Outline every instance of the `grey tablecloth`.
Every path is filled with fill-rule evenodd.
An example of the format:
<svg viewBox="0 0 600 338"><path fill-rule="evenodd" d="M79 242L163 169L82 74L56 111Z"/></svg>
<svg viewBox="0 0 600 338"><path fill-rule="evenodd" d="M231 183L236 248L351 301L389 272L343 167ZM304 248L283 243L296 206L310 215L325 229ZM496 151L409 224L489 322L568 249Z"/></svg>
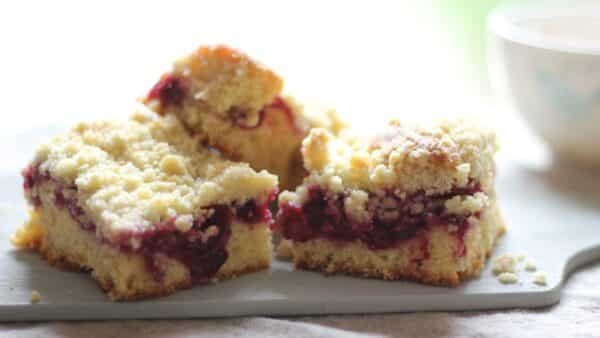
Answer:
<svg viewBox="0 0 600 338"><path fill-rule="evenodd" d="M249 318L197 320L161 320L149 321L143 320L96 322L64 322L0 324L0 335L9 337L218 337L418 337L600 337L600 263L581 268L571 276L564 288L561 302L555 306L534 310L519 310L449 313L445 312L367 315L278 318L253 317Z"/></svg>

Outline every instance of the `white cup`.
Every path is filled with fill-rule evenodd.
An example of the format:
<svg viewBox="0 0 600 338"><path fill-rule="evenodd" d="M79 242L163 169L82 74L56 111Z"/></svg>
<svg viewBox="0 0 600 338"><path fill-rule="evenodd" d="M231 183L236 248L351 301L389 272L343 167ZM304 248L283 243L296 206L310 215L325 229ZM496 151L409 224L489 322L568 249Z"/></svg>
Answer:
<svg viewBox="0 0 600 338"><path fill-rule="evenodd" d="M529 5L515 3L497 8L488 19L489 41L488 57L492 86L500 97L507 99L514 108L520 112L533 131L543 138L560 158L600 167L600 1L567 1L558 3Z"/></svg>

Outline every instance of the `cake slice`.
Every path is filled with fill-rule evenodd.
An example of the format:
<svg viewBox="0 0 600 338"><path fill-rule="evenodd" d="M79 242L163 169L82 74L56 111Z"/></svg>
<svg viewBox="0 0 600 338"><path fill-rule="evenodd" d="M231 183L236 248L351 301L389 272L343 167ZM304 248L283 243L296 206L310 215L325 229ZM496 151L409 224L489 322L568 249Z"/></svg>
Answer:
<svg viewBox="0 0 600 338"><path fill-rule="evenodd" d="M50 263L91 271L92 276L113 300L128 300L168 294L178 289L213 280L227 279L241 274L269 268L272 251L270 225L272 221L268 206L277 191L277 178L264 171L256 172L247 165L223 160L219 154L201 146L197 139L186 133L182 124L173 116L156 119L137 113L130 121L83 123L39 148L32 163L23 172L25 195L32 208L32 218L14 236L13 241L17 246L37 249Z"/></svg>
<svg viewBox="0 0 600 338"><path fill-rule="evenodd" d="M285 250L290 242L296 268L314 269L329 273L344 273L387 280L408 279L431 284L455 286L467 278L478 275L498 238L504 231L504 225L498 209L494 187L494 154L497 148L494 134L459 121L446 121L423 127L407 127L393 120L385 132L368 141L348 143L319 128L313 129L302 145L303 163L309 174L294 192L281 192L275 229L287 240Z"/></svg>
<svg viewBox="0 0 600 338"><path fill-rule="evenodd" d="M307 114L303 107L288 96L282 96L283 81L277 74L240 52L225 46L202 46L192 53L176 61L170 71L162 76L145 97L143 101L149 108L162 115L172 114L179 118L188 130L200 137L202 141L217 149L230 159L249 163L256 170L265 169L278 176L281 188L292 188L299 184L304 176L299 149L302 140L312 126L323 126L335 133L344 126L332 109L324 114Z"/></svg>

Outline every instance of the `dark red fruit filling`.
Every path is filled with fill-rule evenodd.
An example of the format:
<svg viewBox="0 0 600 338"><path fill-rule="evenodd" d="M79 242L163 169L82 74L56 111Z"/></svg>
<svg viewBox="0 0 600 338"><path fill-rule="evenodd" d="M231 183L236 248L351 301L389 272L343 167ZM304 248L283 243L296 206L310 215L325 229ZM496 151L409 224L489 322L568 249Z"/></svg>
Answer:
<svg viewBox="0 0 600 338"><path fill-rule="evenodd" d="M47 173L40 173L39 169L36 165L36 167L29 166L22 171L22 175L24 179L23 188L25 192L31 189L35 185L50 178ZM41 205L41 201L38 196L30 195L26 195L26 197L29 201L34 207L38 207Z"/></svg>
<svg viewBox="0 0 600 338"><path fill-rule="evenodd" d="M242 205L236 208L236 219L246 223L272 222L272 216L270 211L268 207L268 203L257 204L255 200L250 200ZM273 201L277 193L273 193L269 198L269 201Z"/></svg>
<svg viewBox="0 0 600 338"><path fill-rule="evenodd" d="M184 80L171 74L165 74L154 86L150 91L147 96L150 99L158 99L163 107L174 106L180 106L182 103L187 93L187 85Z"/></svg>
<svg viewBox="0 0 600 338"><path fill-rule="evenodd" d="M120 234L118 244L105 242L127 252L136 252L144 255L147 269L152 272L158 282L162 280L166 267L167 258L175 259L188 267L191 273L192 279L197 282L205 281L213 277L228 258L226 246L231 234L230 224L234 221L245 223L251 225L259 222L272 223L272 217L267 205L274 199L276 192L273 192L265 202L260 204L254 200L250 200L240 205L216 205L205 208L210 210L208 218L195 219L192 228L184 234L177 229L173 219L155 224L152 230L141 232L132 231ZM66 186L46 173L41 173L37 167L28 167L23 172L25 192L46 181L53 181L56 186L54 193L54 204L59 208L66 208L71 216L84 230L95 231L96 225L87 220L83 210L77 203L75 186ZM30 201L37 207L41 207L41 202L38 197L32 198L30 193ZM212 226L217 228L209 230L215 232L207 236L207 229Z"/></svg>
<svg viewBox="0 0 600 338"><path fill-rule="evenodd" d="M465 233L469 226L468 215L457 215L449 214L443 205L445 201L457 195L471 195L481 191L480 185L472 183L466 188L455 189L447 194L426 196L424 192L420 192L401 198L390 191L383 197L372 195L369 200L367 210L372 216L370 222L360 223L355 221L346 214L344 207L345 194L329 194L318 186L313 186L308 189L308 200L301 206L290 203L280 205L275 227L286 238L301 242L320 237L342 241L352 241L357 239L368 245L369 249L384 249L392 247L405 240L424 235L425 230L430 227L440 225L454 225L459 228L454 234L462 241ZM457 254L465 255L464 243ZM479 213L474 215L479 218Z"/></svg>
<svg viewBox="0 0 600 338"><path fill-rule="evenodd" d="M231 234L231 225L233 213L230 207L222 205L218 205L211 208L213 212L209 218L203 221L196 220L190 230L184 233L176 230L173 219L167 222L156 224L154 230L141 233L127 234L122 234L120 250L126 251L139 252L143 254L146 260L146 268L154 274L156 280L161 280L167 267L166 258L176 259L189 268L193 282L200 282L208 280L215 274L228 258L226 246ZM210 226L216 226L219 232L203 240L202 235ZM132 247L131 239L139 240L139 246Z"/></svg>

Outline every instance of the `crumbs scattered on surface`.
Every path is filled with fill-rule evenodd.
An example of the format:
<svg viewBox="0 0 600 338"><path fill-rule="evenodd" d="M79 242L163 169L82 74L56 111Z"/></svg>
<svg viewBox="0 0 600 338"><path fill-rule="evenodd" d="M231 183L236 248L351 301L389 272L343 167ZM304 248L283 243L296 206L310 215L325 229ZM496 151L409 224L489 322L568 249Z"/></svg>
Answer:
<svg viewBox="0 0 600 338"><path fill-rule="evenodd" d="M503 272L498 275L498 279L501 283L506 284L513 284L519 281L519 278L517 274L509 272Z"/></svg>
<svg viewBox="0 0 600 338"><path fill-rule="evenodd" d="M493 265L492 270L494 274L498 275L504 273L515 273L516 271L518 259L515 255L511 254L502 254L493 261Z"/></svg>
<svg viewBox="0 0 600 338"><path fill-rule="evenodd" d="M546 273L542 271L538 271L540 272L536 272L533 277L533 283L538 284L536 285L544 286L547 284L546 281Z"/></svg>
<svg viewBox="0 0 600 338"><path fill-rule="evenodd" d="M533 272L537 270L537 267L534 261L530 259L526 261L524 267L526 271Z"/></svg>
<svg viewBox="0 0 600 338"><path fill-rule="evenodd" d="M36 290L32 290L30 296L30 303L33 304L39 303L41 299L41 294Z"/></svg>
<svg viewBox="0 0 600 338"><path fill-rule="evenodd" d="M516 254L504 253L496 258L493 262L492 271L499 281L503 284L513 284L519 281L519 273L522 269L528 272L536 272L533 277L532 282L537 285L544 286L547 284L546 279L546 273L542 271L537 271L537 266L534 259L524 254Z"/></svg>

